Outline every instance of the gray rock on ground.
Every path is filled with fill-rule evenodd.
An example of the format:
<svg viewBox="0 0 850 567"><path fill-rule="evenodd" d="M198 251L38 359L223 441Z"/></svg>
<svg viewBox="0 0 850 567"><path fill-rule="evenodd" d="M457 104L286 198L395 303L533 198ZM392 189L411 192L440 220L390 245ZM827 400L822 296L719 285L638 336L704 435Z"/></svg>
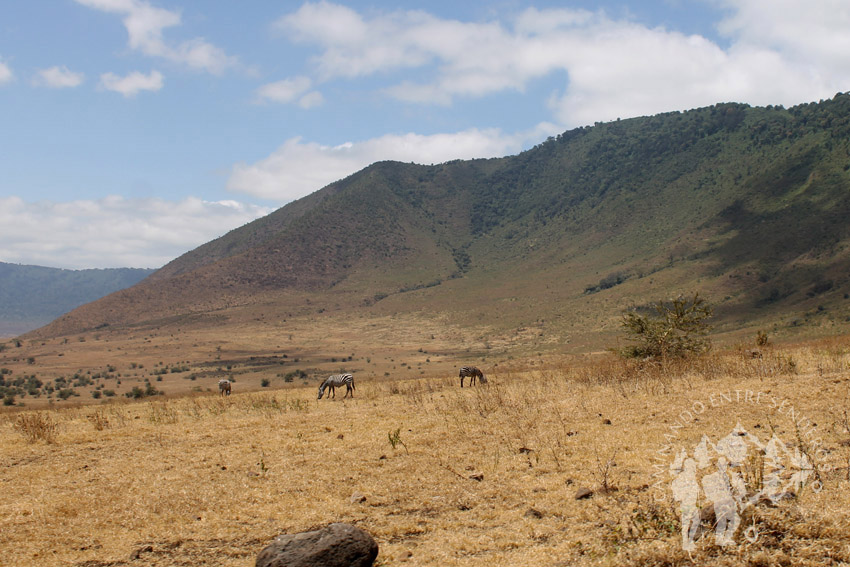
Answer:
<svg viewBox="0 0 850 567"><path fill-rule="evenodd" d="M314 531L279 535L257 556L256 567L371 567L378 553L378 544L369 533L353 525L341 523L334 523L322 529Z"/></svg>

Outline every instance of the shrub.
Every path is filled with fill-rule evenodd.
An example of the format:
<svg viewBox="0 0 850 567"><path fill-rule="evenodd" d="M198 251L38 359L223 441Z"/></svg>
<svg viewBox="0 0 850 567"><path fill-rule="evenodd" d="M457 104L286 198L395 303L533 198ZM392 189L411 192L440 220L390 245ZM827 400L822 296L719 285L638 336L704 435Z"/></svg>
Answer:
<svg viewBox="0 0 850 567"><path fill-rule="evenodd" d="M304 370L298 369L287 373L284 377L284 381L288 383L293 382L295 378L306 379L308 375Z"/></svg>
<svg viewBox="0 0 850 567"><path fill-rule="evenodd" d="M138 386L134 386L130 392L126 392L125 395L126 397L136 399L140 399L146 397L158 395L162 394L162 392L156 389L154 386L149 383L147 383L144 389Z"/></svg>
<svg viewBox="0 0 850 567"><path fill-rule="evenodd" d="M261 381L261 386L264 387L268 387L270 383L270 380L267 378L263 378Z"/></svg>
<svg viewBox="0 0 850 567"><path fill-rule="evenodd" d="M660 301L654 307L654 316L646 315L631 311L624 314L622 324L630 339L636 343L621 350L622 355L629 358L652 358L683 357L704 352L710 348L710 343L706 336L710 328L706 321L712 314L713 310L696 292L692 298L679 297L668 303Z"/></svg>
<svg viewBox="0 0 850 567"><path fill-rule="evenodd" d="M129 398L139 399L145 397L145 390L138 386L134 386L131 391L125 393L125 396Z"/></svg>
<svg viewBox="0 0 850 567"><path fill-rule="evenodd" d="M80 395L73 389L71 388L64 388L59 390L58 395L59 399L66 400L72 396L76 396Z"/></svg>

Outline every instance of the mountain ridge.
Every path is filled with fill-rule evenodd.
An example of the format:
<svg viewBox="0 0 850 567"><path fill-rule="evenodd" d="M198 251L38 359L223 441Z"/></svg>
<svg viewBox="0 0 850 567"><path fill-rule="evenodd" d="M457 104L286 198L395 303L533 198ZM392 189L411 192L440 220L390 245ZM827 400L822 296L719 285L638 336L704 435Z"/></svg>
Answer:
<svg viewBox="0 0 850 567"><path fill-rule="evenodd" d="M88 303L115 291L134 285L155 271L151 269L126 268L73 270L0 262L0 336L17 335L44 325L65 313L81 305Z"/></svg>
<svg viewBox="0 0 850 567"><path fill-rule="evenodd" d="M788 108L725 103L704 108L599 124L567 131L515 156L424 165L381 161L179 257L139 284L73 311L35 333L40 336L60 335L105 325L136 325L169 317L216 312L253 304L265 304L270 311L305 316L334 309L374 316L396 313L440 312L473 327L484 320L495 329L518 329L545 317L563 334L609 332L624 308L699 288L717 304L721 328L730 330L758 323L791 327L803 320L842 326L847 313L850 228L844 221L850 210L850 96L840 93L830 100Z"/></svg>

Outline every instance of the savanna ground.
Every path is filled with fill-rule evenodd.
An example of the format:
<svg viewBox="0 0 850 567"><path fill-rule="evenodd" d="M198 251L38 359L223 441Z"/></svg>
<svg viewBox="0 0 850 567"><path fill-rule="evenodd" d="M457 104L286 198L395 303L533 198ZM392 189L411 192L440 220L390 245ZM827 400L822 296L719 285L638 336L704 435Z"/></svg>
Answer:
<svg viewBox="0 0 850 567"><path fill-rule="evenodd" d="M760 359L743 348L724 350L684 363L657 365L624 361L609 354L519 359L488 368L489 385L463 389L443 372L410 379L383 380L380 376L358 380L355 399L316 400L315 385L292 384L288 389L245 391L223 398L209 392L130 403L127 398L85 406L25 409L0 415L0 556L3 564L88 566L195 565L248 566L275 535L312 529L341 520L367 529L380 544L379 565L837 565L850 563L850 422L850 338L764 348ZM777 435L793 453L810 455L814 464L805 486L777 505L761 504L745 509L733 546L718 547L710 525L691 554L683 550L678 506L672 495L670 465L680 447L691 453L705 434L715 443L739 425L763 441ZM751 491L764 484L765 459L750 454L739 470ZM594 492L589 498L575 499L584 487Z"/></svg>

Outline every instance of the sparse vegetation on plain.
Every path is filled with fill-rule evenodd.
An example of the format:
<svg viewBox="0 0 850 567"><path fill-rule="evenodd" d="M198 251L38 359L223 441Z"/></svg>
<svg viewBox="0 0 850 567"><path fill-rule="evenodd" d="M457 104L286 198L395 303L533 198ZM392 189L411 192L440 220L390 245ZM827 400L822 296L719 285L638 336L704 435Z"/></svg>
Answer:
<svg viewBox="0 0 850 567"><path fill-rule="evenodd" d="M380 544L379 565L792 565L837 564L850 561L850 430L846 411L850 398L850 341L840 338L793 345L764 345L761 358L752 358L746 345L688 359L651 362L621 358L611 354L517 359L497 365L487 386L459 389L454 373L411 380L361 380L357 398L316 404L313 386L242 393L221 399L215 392L131 403L125 402L0 414L0 484L0 525L4 560L15 565L171 565L187 563L246 567L276 534L310 529L335 521L351 522L371 532ZM818 487L809 482L787 499L746 509L733 546L717 547L709 525L690 554L682 550L679 509L669 490L670 434L691 450L705 434L716 441L738 425L765 440L772 434L811 456L818 469ZM769 472L764 461L751 460L742 467L751 489Z"/></svg>

